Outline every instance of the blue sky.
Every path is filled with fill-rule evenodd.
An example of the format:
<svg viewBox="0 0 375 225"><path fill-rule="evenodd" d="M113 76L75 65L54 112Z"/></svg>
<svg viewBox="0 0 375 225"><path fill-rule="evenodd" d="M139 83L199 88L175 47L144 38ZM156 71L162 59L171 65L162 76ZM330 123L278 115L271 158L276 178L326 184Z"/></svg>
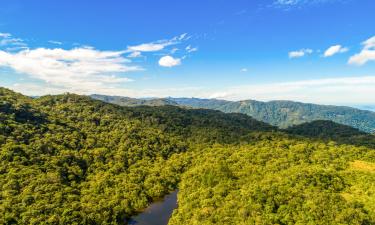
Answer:
<svg viewBox="0 0 375 225"><path fill-rule="evenodd" d="M28 1L14 0L3 0L0 4L0 85L30 95L56 94L66 92L89 94L93 93L137 97L187 97L218 98L232 100L254 99L267 101L280 99L329 104L354 105L375 104L375 3L371 0L215 0L197 1L145 0L129 1L107 0L74 0L56 1L32 0Z"/></svg>

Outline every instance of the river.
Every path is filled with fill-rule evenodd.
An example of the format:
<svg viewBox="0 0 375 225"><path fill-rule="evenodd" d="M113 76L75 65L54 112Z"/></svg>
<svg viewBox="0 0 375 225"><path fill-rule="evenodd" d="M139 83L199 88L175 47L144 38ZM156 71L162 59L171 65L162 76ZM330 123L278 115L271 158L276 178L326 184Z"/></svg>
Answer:
<svg viewBox="0 0 375 225"><path fill-rule="evenodd" d="M177 190L166 196L165 197L162 201L158 201L153 203L141 213L136 216L135 216L129 220L128 224L133 225L167 225L170 218L172 214L174 209L177 208Z"/></svg>

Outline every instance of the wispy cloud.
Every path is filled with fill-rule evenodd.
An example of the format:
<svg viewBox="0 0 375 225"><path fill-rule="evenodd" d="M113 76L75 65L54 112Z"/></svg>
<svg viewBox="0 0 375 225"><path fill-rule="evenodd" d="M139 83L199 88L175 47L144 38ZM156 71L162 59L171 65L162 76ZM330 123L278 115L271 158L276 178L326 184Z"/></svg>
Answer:
<svg viewBox="0 0 375 225"><path fill-rule="evenodd" d="M10 51L14 51L16 50L23 49L27 48L27 44L25 43L23 39L13 37L10 33L0 33L0 47L5 48Z"/></svg>
<svg viewBox="0 0 375 225"><path fill-rule="evenodd" d="M289 58L299 58L304 56L308 54L312 54L313 52L313 50L311 49L299 49L301 50L293 51L289 52Z"/></svg>
<svg viewBox="0 0 375 225"><path fill-rule="evenodd" d="M49 43L57 45L62 45L63 43L59 41L50 40L49 42L48 40Z"/></svg>
<svg viewBox="0 0 375 225"><path fill-rule="evenodd" d="M348 51L349 49L340 45L336 45L329 47L324 53L324 57L330 57L336 54L340 53L344 53Z"/></svg>
<svg viewBox="0 0 375 225"><path fill-rule="evenodd" d="M176 48L174 48L169 52L172 54L176 53L179 49L175 47Z"/></svg>
<svg viewBox="0 0 375 225"><path fill-rule="evenodd" d="M274 0L272 6L278 8L286 8L299 7L313 5L321 4L326 3L335 2L339 2L343 0Z"/></svg>
<svg viewBox="0 0 375 225"><path fill-rule="evenodd" d="M356 65L360 66L365 64L370 61L375 61L375 36L372 37L362 43L363 47L361 51L361 52L356 54L351 57L350 58L348 62L349 64Z"/></svg>
<svg viewBox="0 0 375 225"><path fill-rule="evenodd" d="M195 52L199 50L198 49L197 47L193 47L190 45L186 47L185 50L189 53Z"/></svg>
<svg viewBox="0 0 375 225"><path fill-rule="evenodd" d="M153 42L148 43L144 43L137 45L132 46L128 46L127 51L130 52L155 52L160 51L171 45L176 45L180 43L189 39L190 38L187 33L184 33L171 39L165 40L161 40Z"/></svg>
<svg viewBox="0 0 375 225"><path fill-rule="evenodd" d="M11 34L9 33L0 33L0 38L7 38L11 37Z"/></svg>
<svg viewBox="0 0 375 225"><path fill-rule="evenodd" d="M169 42L157 43L146 43L134 46L129 46L128 49L131 52L153 52L163 50L165 47L176 44L175 42L167 41Z"/></svg>
<svg viewBox="0 0 375 225"><path fill-rule="evenodd" d="M277 0L273 3L279 5L294 5L299 4L304 1L300 0Z"/></svg>
<svg viewBox="0 0 375 225"><path fill-rule="evenodd" d="M127 56L130 58L137 58L142 56L142 53L138 51L134 51L136 52L132 52Z"/></svg>

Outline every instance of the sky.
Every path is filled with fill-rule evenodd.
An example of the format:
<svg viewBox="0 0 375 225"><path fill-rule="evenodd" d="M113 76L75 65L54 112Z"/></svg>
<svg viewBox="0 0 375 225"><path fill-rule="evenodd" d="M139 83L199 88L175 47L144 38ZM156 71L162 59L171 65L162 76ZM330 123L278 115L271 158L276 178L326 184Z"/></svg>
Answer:
<svg viewBox="0 0 375 225"><path fill-rule="evenodd" d="M277 100L289 100L322 104L353 105L367 107L375 104L375 4L372 0L202 0L139 0L135 1L125 0L48 0L1 0L0 7L0 85L24 94L36 96L69 92L80 94L99 94L136 97L192 97L237 100L253 99L262 101Z"/></svg>

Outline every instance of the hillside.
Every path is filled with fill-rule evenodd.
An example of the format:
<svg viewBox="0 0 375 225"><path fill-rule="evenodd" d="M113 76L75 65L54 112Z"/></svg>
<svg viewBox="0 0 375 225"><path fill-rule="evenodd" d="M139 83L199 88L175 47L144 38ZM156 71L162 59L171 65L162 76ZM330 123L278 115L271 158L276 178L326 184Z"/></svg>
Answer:
<svg viewBox="0 0 375 225"><path fill-rule="evenodd" d="M170 225L189 224L220 224L224 225L239 224L314 224L318 225L335 224L375 224L375 218L375 151L346 145L324 144L318 141L311 141L304 139L297 139L282 135L270 135L264 134L254 137L255 142L236 146L220 146L204 149L198 157L193 158L192 165L182 176L179 187L178 206L169 222Z"/></svg>
<svg viewBox="0 0 375 225"><path fill-rule="evenodd" d="M340 143L357 145L362 146L366 146L370 147L375 148L375 137L373 134L369 134L358 129L348 126L332 122L333 121L318 120L316 121L310 122L297 125L290 127L284 130L285 132L293 135L297 135L309 138L312 138L320 140L333 141Z"/></svg>
<svg viewBox="0 0 375 225"><path fill-rule="evenodd" d="M48 96L33 99L0 87L0 160L0 215L0 224L19 224L64 223L71 224L75 222L94 224L113 223L124 224L127 218L144 208L154 199L158 199L176 188L181 174L190 162L190 152L202 145L238 143L241 137L253 131L271 131L276 128L240 114L226 114L218 111L206 110L188 110L177 107L169 106L155 108L146 106L130 108L117 106L92 99L88 97L71 94Z"/></svg>
<svg viewBox="0 0 375 225"><path fill-rule="evenodd" d="M357 141L356 146L319 138L309 127L290 134L243 114L231 113L227 114L219 111L202 109L187 109L170 105L154 107L147 106L123 107L95 100L89 97L72 94L45 96L33 99L0 87L0 216L0 224L126 224L127 219L143 209L153 201L178 188L178 205L169 223L178 224L328 224L332 221L342 224L375 224L374 182L375 150ZM345 138L355 137L363 132L348 129ZM328 125L321 124L329 134L335 133L335 124ZM304 133L309 134L312 138L303 137Z"/></svg>
<svg viewBox="0 0 375 225"><path fill-rule="evenodd" d="M276 101L264 102L251 100L239 101L237 102L213 99L185 98L173 98L146 100L138 100L122 97L100 96L100 98L94 95L94 98L116 104L128 106L137 105L177 105L189 107L219 110L228 113L242 113L250 116L260 121L262 121L281 128L286 128L291 126L313 121L318 120L327 120L356 128L369 133L375 133L375 112L348 107L324 105L310 104L288 101ZM133 104L134 100L138 104ZM160 104L153 103L155 101Z"/></svg>
<svg viewBox="0 0 375 225"><path fill-rule="evenodd" d="M310 104L288 101L276 101L264 102L249 100L236 102L232 102L219 100L209 100L191 99L190 101L187 99L171 99L179 104L199 108L203 108L219 110L225 112L233 112L246 114L258 120L283 128L299 124L316 120L328 120L357 128L363 131L372 133L375 132L375 113L369 111L356 109L349 107L322 105Z"/></svg>

